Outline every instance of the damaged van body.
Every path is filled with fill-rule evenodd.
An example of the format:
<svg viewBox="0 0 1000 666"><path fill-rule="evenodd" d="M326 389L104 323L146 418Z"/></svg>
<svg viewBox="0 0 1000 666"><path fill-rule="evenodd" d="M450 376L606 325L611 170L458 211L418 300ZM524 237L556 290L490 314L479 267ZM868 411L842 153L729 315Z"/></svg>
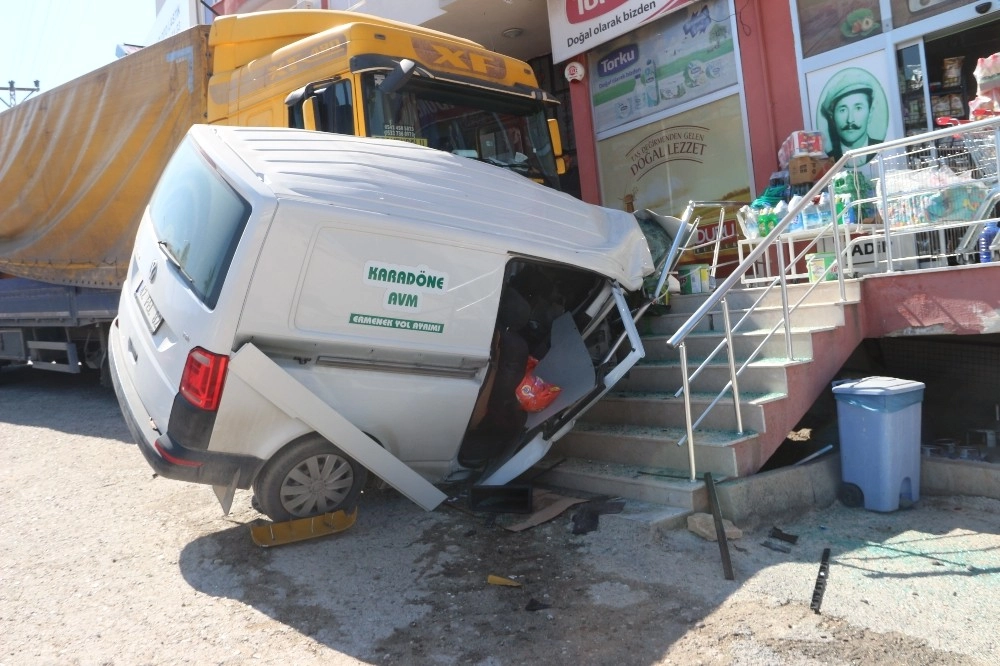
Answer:
<svg viewBox="0 0 1000 666"><path fill-rule="evenodd" d="M500 169L406 143L283 129L196 126L192 128L165 170L141 221L110 342L113 383L129 428L148 462L161 477L212 485L227 512L236 489L252 488L261 510L278 521L353 507L370 472L429 511L446 497L437 486L455 481L502 486L527 470L644 354L634 323L637 295L654 267L646 237L633 215L586 204ZM515 397L529 358L538 359L535 375L558 388L553 402L539 411L526 412Z"/></svg>

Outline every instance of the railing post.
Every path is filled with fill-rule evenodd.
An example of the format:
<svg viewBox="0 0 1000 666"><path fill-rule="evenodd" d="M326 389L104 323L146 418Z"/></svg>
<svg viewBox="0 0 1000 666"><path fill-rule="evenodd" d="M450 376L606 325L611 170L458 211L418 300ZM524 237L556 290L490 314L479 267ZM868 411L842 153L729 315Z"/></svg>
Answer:
<svg viewBox="0 0 1000 666"><path fill-rule="evenodd" d="M728 349L728 355L734 405L738 433L742 435L744 431L742 421L739 389L731 326L730 321L730 315L727 302L727 298L723 298L721 302L723 313L726 340Z"/></svg>
<svg viewBox="0 0 1000 666"><path fill-rule="evenodd" d="M829 201L832 211L833 227L832 234L833 236L839 286L840 298L841 302L846 302L846 288L844 280L844 267L841 256L843 249L840 236L840 230L841 226L846 230L849 228L845 220L841 225L841 221L848 217L848 207L844 208L843 218L838 219L835 190L832 181L828 186Z"/></svg>
<svg viewBox="0 0 1000 666"><path fill-rule="evenodd" d="M690 481L694 483L697 479L695 458L694 451L692 418L691 413L690 389L687 366L687 361L686 342L681 342L678 348L679 350L682 379L683 397L684 401L686 436L686 441L688 452L690 475Z"/></svg>
<svg viewBox="0 0 1000 666"><path fill-rule="evenodd" d="M888 185L885 180L885 173L884 156L880 151L876 156L878 168L880 196L882 205L881 212L882 217L887 267L885 272L890 273L894 272L893 263L893 256L890 232L890 225L888 203ZM877 257L877 239L875 242L875 257Z"/></svg>
<svg viewBox="0 0 1000 666"><path fill-rule="evenodd" d="M786 355L789 360L794 360L791 331L790 314L788 304L788 298L785 261L780 238L777 242L777 250L779 277L780 293L786 341Z"/></svg>

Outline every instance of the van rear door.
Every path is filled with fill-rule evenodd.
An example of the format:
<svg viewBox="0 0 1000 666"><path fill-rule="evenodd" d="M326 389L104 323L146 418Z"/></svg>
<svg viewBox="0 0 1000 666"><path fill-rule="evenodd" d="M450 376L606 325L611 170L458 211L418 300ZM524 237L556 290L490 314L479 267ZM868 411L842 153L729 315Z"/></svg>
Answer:
<svg viewBox="0 0 1000 666"><path fill-rule="evenodd" d="M176 152L161 177L139 229L120 304L119 319L126 356L125 367L157 430L164 434L171 423L184 422L184 438L199 440L177 442L193 448L206 448L228 356L231 350L242 298L224 299L223 292L230 266L251 213L251 204L231 186L190 135Z"/></svg>

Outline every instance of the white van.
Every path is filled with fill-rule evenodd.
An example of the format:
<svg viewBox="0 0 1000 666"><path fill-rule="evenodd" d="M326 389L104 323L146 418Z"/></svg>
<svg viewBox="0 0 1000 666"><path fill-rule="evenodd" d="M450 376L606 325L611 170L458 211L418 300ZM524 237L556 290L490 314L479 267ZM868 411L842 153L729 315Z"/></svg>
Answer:
<svg viewBox="0 0 1000 666"><path fill-rule="evenodd" d="M112 375L121 408L146 460L160 476L213 485L227 513L236 488L252 488L261 510L276 521L353 507L370 471L428 510L446 497L435 485L455 481L502 486L528 469L644 354L631 310L654 261L634 215L586 204L501 169L408 143L284 129L195 126L165 169L141 222L111 338ZM514 395L530 356L540 360L535 374L560 388L555 401L541 412L525 412ZM647 233L663 234L655 223Z"/></svg>

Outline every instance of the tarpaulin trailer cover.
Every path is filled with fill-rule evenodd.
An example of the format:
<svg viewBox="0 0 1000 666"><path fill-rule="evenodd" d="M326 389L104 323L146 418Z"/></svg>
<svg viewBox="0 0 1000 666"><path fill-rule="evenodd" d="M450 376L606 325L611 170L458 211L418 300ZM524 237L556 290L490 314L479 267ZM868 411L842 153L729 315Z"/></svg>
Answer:
<svg viewBox="0 0 1000 666"><path fill-rule="evenodd" d="M209 70L208 26L197 26L0 112L0 272L56 284L116 288L122 284L140 218L158 177L179 142L193 124L205 121L207 74Z"/></svg>

